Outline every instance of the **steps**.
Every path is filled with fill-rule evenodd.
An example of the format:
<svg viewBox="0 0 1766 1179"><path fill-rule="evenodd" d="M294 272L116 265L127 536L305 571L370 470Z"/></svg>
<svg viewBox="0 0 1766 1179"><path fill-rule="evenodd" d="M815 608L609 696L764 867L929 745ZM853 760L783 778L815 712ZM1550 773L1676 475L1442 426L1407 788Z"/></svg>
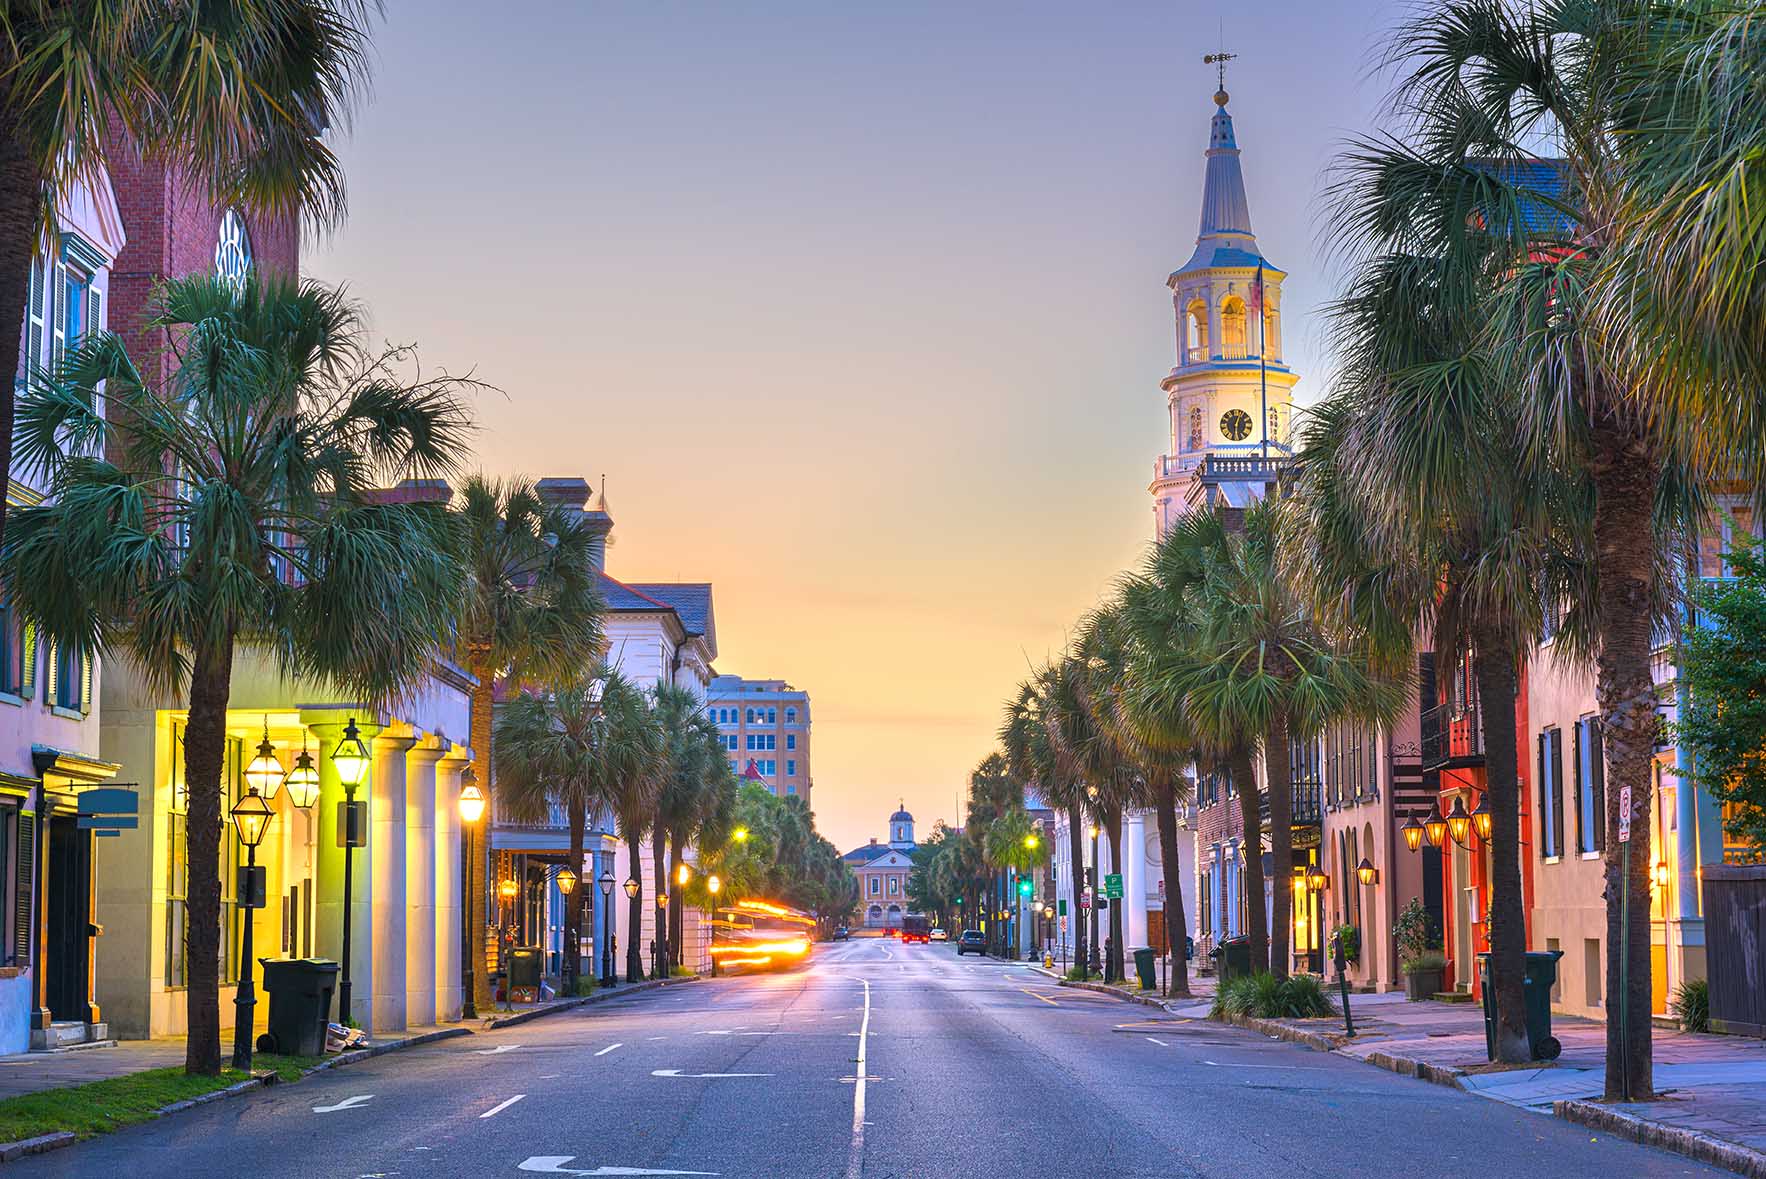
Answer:
<svg viewBox="0 0 1766 1179"><path fill-rule="evenodd" d="M31 1036L31 1052L60 1052L81 1049L115 1046L116 1041L108 1037L108 1023L87 1024L81 1021L60 1021L52 1023L47 1029L33 1029Z"/></svg>

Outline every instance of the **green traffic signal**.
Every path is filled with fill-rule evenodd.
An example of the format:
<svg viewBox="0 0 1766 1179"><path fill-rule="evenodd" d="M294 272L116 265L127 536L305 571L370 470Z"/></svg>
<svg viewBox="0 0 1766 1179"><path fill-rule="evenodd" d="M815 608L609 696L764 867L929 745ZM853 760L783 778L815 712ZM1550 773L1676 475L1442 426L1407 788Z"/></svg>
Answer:
<svg viewBox="0 0 1766 1179"><path fill-rule="evenodd" d="M1018 886L1018 891L1021 896L1027 897L1031 895L1033 890L1032 882L1028 880L1020 880Z"/></svg>

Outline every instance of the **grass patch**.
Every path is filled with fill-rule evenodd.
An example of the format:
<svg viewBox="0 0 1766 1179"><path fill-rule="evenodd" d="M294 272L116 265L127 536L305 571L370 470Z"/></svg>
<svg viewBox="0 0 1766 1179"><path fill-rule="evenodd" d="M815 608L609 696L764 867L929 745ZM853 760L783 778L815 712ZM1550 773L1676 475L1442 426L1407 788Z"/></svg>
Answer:
<svg viewBox="0 0 1766 1179"><path fill-rule="evenodd" d="M307 1073L311 1071L328 1057L322 1056L310 1056L284 1055L258 1052L253 1056L255 1070L273 1070L284 1083L298 1080Z"/></svg>

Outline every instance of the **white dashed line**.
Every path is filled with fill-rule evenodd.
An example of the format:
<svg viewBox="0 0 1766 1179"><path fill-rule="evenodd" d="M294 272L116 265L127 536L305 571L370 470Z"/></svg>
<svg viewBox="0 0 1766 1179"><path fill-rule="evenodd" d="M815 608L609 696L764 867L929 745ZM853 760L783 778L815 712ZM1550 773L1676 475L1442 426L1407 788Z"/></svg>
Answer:
<svg viewBox="0 0 1766 1179"><path fill-rule="evenodd" d="M623 1046L623 1043L614 1043L594 1053L595 1056L603 1056Z"/></svg>
<svg viewBox="0 0 1766 1179"><path fill-rule="evenodd" d="M517 1094L500 1103L489 1110L479 1115L482 1120L492 1117L523 1099L526 1094Z"/></svg>

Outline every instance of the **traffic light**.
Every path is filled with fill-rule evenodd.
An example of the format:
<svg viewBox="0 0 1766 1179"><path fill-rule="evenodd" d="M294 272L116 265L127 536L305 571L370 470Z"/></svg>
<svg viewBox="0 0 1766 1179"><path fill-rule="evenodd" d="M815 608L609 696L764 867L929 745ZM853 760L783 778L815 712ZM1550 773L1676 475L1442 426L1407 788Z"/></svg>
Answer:
<svg viewBox="0 0 1766 1179"><path fill-rule="evenodd" d="M1027 879L1023 879L1018 882L1018 892L1021 897L1030 897L1033 892L1033 885L1031 881Z"/></svg>

